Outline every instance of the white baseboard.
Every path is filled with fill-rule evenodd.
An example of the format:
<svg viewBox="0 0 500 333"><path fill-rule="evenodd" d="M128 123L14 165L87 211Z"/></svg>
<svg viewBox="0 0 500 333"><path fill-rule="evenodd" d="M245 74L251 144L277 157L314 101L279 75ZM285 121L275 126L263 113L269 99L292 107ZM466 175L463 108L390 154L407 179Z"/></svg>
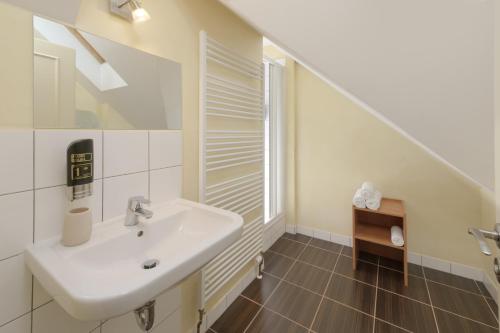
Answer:
<svg viewBox="0 0 500 333"><path fill-rule="evenodd" d="M488 291L498 304L498 298L497 287L498 283L494 281L492 281L489 275L484 272L483 273L482 281Z"/></svg>
<svg viewBox="0 0 500 333"><path fill-rule="evenodd" d="M279 216L265 225L263 237L263 251L267 251L274 242L278 239L285 233L286 227L285 220L284 216Z"/></svg>
<svg viewBox="0 0 500 333"><path fill-rule="evenodd" d="M244 276L220 299L216 305L207 311L204 317L201 329L201 332L206 332L225 311L236 299L247 286L256 278L257 274L257 269L256 265L253 269L249 270L249 272ZM196 325L191 331L194 333L196 333Z"/></svg>
<svg viewBox="0 0 500 333"><path fill-rule="evenodd" d="M488 289L489 292L496 298L497 293L496 288L497 288L496 284L492 282L488 275L484 273L482 269L434 257L413 252L408 252L408 261L415 264L460 276L483 282ZM343 245L352 246L352 237L350 236L332 233L327 231L300 225L286 225L286 230L294 230L298 233L313 237L331 241Z"/></svg>

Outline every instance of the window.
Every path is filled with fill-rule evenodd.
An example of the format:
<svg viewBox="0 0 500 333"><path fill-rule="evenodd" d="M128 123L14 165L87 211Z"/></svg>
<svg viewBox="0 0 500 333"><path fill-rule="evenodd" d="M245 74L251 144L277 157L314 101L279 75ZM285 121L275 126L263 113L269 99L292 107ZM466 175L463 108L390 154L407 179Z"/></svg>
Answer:
<svg viewBox="0 0 500 333"><path fill-rule="evenodd" d="M284 136L285 132L283 127L284 125L284 75L283 66L278 62L268 59L264 59L265 71L265 154L265 221L266 223L281 215L284 209Z"/></svg>

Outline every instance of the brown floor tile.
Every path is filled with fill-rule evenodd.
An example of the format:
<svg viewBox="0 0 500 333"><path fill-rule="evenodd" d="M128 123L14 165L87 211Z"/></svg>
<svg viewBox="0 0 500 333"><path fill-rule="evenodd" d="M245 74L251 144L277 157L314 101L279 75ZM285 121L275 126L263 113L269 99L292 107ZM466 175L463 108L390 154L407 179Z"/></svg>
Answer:
<svg viewBox="0 0 500 333"><path fill-rule="evenodd" d="M376 284L377 274L377 266L364 262L358 261L357 269L355 272L352 267L352 259L344 256L340 256L335 269L335 272L355 279L364 282L374 285Z"/></svg>
<svg viewBox="0 0 500 333"><path fill-rule="evenodd" d="M377 296L377 317L401 327L417 333L426 333L437 332L434 318L431 307L429 306L379 289Z"/></svg>
<svg viewBox="0 0 500 333"><path fill-rule="evenodd" d="M312 237L301 234L296 234L286 233L281 237L303 243L307 244L312 238Z"/></svg>
<svg viewBox="0 0 500 333"><path fill-rule="evenodd" d="M480 290L481 294L487 297L492 298L492 296L487 289L483 282L477 281L475 281Z"/></svg>
<svg viewBox="0 0 500 333"><path fill-rule="evenodd" d="M299 257L298 260L302 261L321 268L332 271L334 267L337 260L337 254L314 247L308 246L304 251Z"/></svg>
<svg viewBox="0 0 500 333"><path fill-rule="evenodd" d="M270 298L266 305L266 307L304 326L309 327L314 317L317 308L321 300L321 296L312 293L304 289L292 285L284 281L282 282Z"/></svg>
<svg viewBox="0 0 500 333"><path fill-rule="evenodd" d="M376 319L375 324L375 328L374 332L377 333L405 333L408 332L404 330L393 325L389 324L385 322L379 321L381 320Z"/></svg>
<svg viewBox="0 0 500 333"><path fill-rule="evenodd" d="M485 325L480 324L476 322L469 320L463 318L447 312L443 311L439 309L435 309L436 321L437 321L440 333L454 333L458 332L471 333L498 333L498 330Z"/></svg>
<svg viewBox="0 0 500 333"><path fill-rule="evenodd" d="M349 257L352 257L352 247L344 246L342 249L341 254Z"/></svg>
<svg viewBox="0 0 500 333"><path fill-rule="evenodd" d="M321 248L322 249L336 253L340 253L342 249L342 245L328 241L323 240L315 238L313 238L309 244L309 245Z"/></svg>
<svg viewBox="0 0 500 333"><path fill-rule="evenodd" d="M248 329L246 333L265 333L269 332L278 333L306 333L309 331L307 329L296 324L291 321L286 319L281 316L270 311L264 308L257 316Z"/></svg>
<svg viewBox="0 0 500 333"><path fill-rule="evenodd" d="M397 270L403 272L403 264L402 262L383 257L380 257L380 260L379 265L385 267ZM413 264L412 263L408 263L408 274L416 276L421 277L425 276L423 274L423 270L422 266Z"/></svg>
<svg viewBox="0 0 500 333"><path fill-rule="evenodd" d="M229 307L219 319L213 324L211 328L218 333L235 333L244 332L245 329L257 313L260 307L256 304L242 297L238 297Z"/></svg>
<svg viewBox="0 0 500 333"><path fill-rule="evenodd" d="M476 284L474 280L455 275L445 272L440 271L426 267L424 269L426 279L437 282L454 287L468 291L478 293L480 293L480 291Z"/></svg>
<svg viewBox="0 0 500 333"><path fill-rule="evenodd" d="M334 274L325 294L327 297L372 315L374 314L375 297L376 287L368 285L364 283Z"/></svg>
<svg viewBox="0 0 500 333"><path fill-rule="evenodd" d="M264 257L265 263L263 271L278 277L283 277L288 270L294 262L292 259L285 257L276 253L271 252L267 251L269 252L264 253Z"/></svg>
<svg viewBox="0 0 500 333"><path fill-rule="evenodd" d="M416 300L424 302L429 304L429 299L426 284L424 279L412 276L408 276L409 280L408 287L404 287L404 277L403 273L381 267L380 266L379 271L378 287L390 291L394 292L398 294L406 296Z"/></svg>
<svg viewBox="0 0 500 333"><path fill-rule="evenodd" d="M433 306L441 308L466 317L475 320L494 326L498 325L496 319L491 312L483 296L463 291L440 284L435 283L428 281L429 292L432 300Z"/></svg>
<svg viewBox="0 0 500 333"><path fill-rule="evenodd" d="M283 238L279 238L271 247L270 250L284 255L289 257L296 258L302 251L305 247L307 245L287 239Z"/></svg>
<svg viewBox="0 0 500 333"><path fill-rule="evenodd" d="M369 253L361 251L360 250L358 257L359 260L361 260L375 264L379 264L378 263L379 256Z"/></svg>
<svg viewBox="0 0 500 333"><path fill-rule="evenodd" d="M285 278L286 281L291 282L317 293L322 294L326 288L331 272L314 267L305 263L300 262L296 262Z"/></svg>
<svg viewBox="0 0 500 333"><path fill-rule="evenodd" d="M486 300L490 306L494 313L494 314L498 321L498 306L494 299L490 298L486 298Z"/></svg>
<svg viewBox="0 0 500 333"><path fill-rule="evenodd" d="M367 315L336 303L327 299L324 299L321 305L312 328L315 332L322 333L342 332L357 333L372 333L373 318Z"/></svg>
<svg viewBox="0 0 500 333"><path fill-rule="evenodd" d="M279 283L279 279L264 273L262 279L255 279L241 294L251 299L258 303L263 304L267 299L278 284Z"/></svg>

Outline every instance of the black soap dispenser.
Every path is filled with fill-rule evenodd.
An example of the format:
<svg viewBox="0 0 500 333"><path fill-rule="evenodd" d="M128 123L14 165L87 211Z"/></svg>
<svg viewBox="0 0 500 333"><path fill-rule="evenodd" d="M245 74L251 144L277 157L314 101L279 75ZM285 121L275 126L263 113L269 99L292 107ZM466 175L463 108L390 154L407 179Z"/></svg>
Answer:
<svg viewBox="0 0 500 333"><path fill-rule="evenodd" d="M68 196L70 201L87 197L92 195L93 185L94 166L93 141L92 139L83 139L71 142L67 149L67 176Z"/></svg>

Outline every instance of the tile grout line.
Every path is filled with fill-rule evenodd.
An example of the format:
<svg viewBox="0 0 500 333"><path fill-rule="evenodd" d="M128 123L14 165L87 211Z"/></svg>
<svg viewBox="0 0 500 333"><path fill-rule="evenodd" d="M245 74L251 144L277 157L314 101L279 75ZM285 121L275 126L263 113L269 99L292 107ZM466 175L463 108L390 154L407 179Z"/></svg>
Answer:
<svg viewBox="0 0 500 333"><path fill-rule="evenodd" d="M302 327L306 329L307 329L307 327L284 315L276 311L266 307L265 309L263 306L263 305L247 297L242 294L238 295L248 300L249 301L254 303L262 307L266 310L271 312L277 315Z"/></svg>
<svg viewBox="0 0 500 333"><path fill-rule="evenodd" d="M273 291L262 305L260 309L257 312L252 319L248 324L243 333L246 333L248 329L255 320L265 306L269 301L276 291L280 286L284 280L284 279L288 274L294 266L297 261L297 258L300 257L307 247L311 240L309 240L308 244L304 246L304 247L298 255L294 262L293 262L283 276L283 277L279 282Z"/></svg>
<svg viewBox="0 0 500 333"><path fill-rule="evenodd" d="M393 294L402 298L419 303L427 307L431 307L431 305L422 301L415 299L405 295L399 294L393 291L378 287L378 289L388 293ZM343 303L330 297L325 295L325 299L337 303L353 310L364 314L370 317L375 317L375 315L370 314L345 303ZM489 327L495 328L495 327L477 320L461 315L439 307L435 306L433 307L441 310L460 317ZM322 296L322 295L295 283L289 281L283 280L284 282L309 292L318 296ZM375 286L340 274L333 271L333 275L337 275L368 286L375 288ZM393 326L404 329L404 328L378 317L376 319L390 324ZM281 281L281 278L273 274L264 272L264 273L277 279ZM258 304L260 303L253 301ZM271 309L265 308L269 310Z"/></svg>
<svg viewBox="0 0 500 333"><path fill-rule="evenodd" d="M493 326L489 324L482 322L478 320L467 317L456 313L446 309L436 306L432 307L435 308L447 313L451 314L464 319L480 324L498 330L498 327Z"/></svg>
<svg viewBox="0 0 500 333"><path fill-rule="evenodd" d="M322 296L322 295L306 288L302 286L289 281L287 281L280 277L271 273L263 272L265 274L284 282L309 292L318 296ZM370 317L375 317L375 316L358 309L347 304L341 302L337 300L331 298L325 295L325 299L341 305L352 310L363 314ZM376 287L371 284L358 280L349 277L333 271L333 275L341 276L354 281L359 282L371 287ZM377 318L377 320L381 321L406 332L411 332L411 331L383 319ZM295 321L273 310L263 306L259 303L252 300L255 303L270 311L275 313L295 323ZM404 297L410 300L418 301L410 298L406 296L395 293L387 290L387 291L396 295ZM278 252L272 251L273 252L284 257L291 258ZM304 263L311 266L316 267L316 266L297 260L299 262ZM272 294L266 299L269 300ZM427 306L430 304L421 303ZM247 298L247 297L241 294L242 297ZM310 332L316 332L311 329ZM297 324L303 327L305 327L298 323ZM279 287L277 285L275 288ZM339 259L340 257L336 258ZM326 294L326 288L325 291Z"/></svg>
<svg viewBox="0 0 500 333"><path fill-rule="evenodd" d="M451 288L455 290L461 291L466 293L478 296L485 296L480 293L478 293L467 290L450 285L440 282L430 279L426 278L426 280L430 281L430 282L444 286ZM475 282L477 281L473 280L471 280Z"/></svg>
<svg viewBox="0 0 500 333"><path fill-rule="evenodd" d="M425 274L424 266L419 265L422 270L423 277L415 275L409 274L410 275L425 280L427 292L429 299L429 303L403 295L393 291L384 288L378 287L378 273L377 276L377 283L376 288L409 300L414 301L423 305L431 307L431 309L436 308L468 320L497 329L495 327L488 324L438 307L432 305L427 283L428 281L437 284L451 288L455 290L464 292L469 294L486 298L483 294L479 294L456 287L447 285L443 283L428 279ZM333 271L333 274L373 287L374 285ZM313 291L302 286L296 284L292 282L286 281L288 283L315 294L321 295ZM380 258L379 256L377 265L382 268L401 273L402 272L392 268L384 266L380 266ZM337 301L326 296L325 297L330 300L349 307L351 306ZM325 270L323 268L298 260L301 262L314 267ZM289 258L291 258L278 252L269 250L274 253ZM367 261L359 260L374 266L376 265ZM477 280L471 279L475 283L478 289ZM353 308L355 310L364 313L363 311ZM290 240L298 243L302 243L291 239ZM487 304L488 306L493 313L495 312ZM333 251L325 250L331 253L335 253ZM275 277L274 274L266 273ZM437 320L435 317L436 325L437 327ZM310 245L308 246L315 247L314 245ZM316 238L311 237L311 240ZM399 327L393 324L391 325ZM378 318L376 319L383 320ZM495 320L496 316L494 316Z"/></svg>
<svg viewBox="0 0 500 333"><path fill-rule="evenodd" d="M330 276L328 282L323 291L321 299L318 305L310 325L309 326L309 332L311 332L314 324L316 320L321 306L325 297L326 292L328 289L332 280L335 270L336 267L342 252L344 246L340 247L340 252L337 256L335 264L330 274Z"/></svg>
<svg viewBox="0 0 500 333"><path fill-rule="evenodd" d="M440 333L439 327L437 322L437 318L435 312L432 300L428 286L426 275L424 269L422 269L424 277L424 279L428 295L431 308L434 319L435 324L437 331L437 333Z"/></svg>
<svg viewBox="0 0 500 333"><path fill-rule="evenodd" d="M377 312L377 306L378 288L379 275L380 265L380 257L379 255L377 262L377 272L375 290L374 309L373 318L373 322L372 333L375 333L376 316Z"/></svg>
<svg viewBox="0 0 500 333"><path fill-rule="evenodd" d="M430 292L428 286L428 281L445 286L447 285L427 279L422 266L424 278L423 278L426 284L427 293L429 297L430 304L411 298L383 288L380 289L390 293L422 304L428 306L430 306L433 312L436 328L439 333L439 328L437 324L437 318L435 314L434 308L457 316L470 321L495 329L498 328L493 326L471 318L466 317L450 311L432 305L432 300L430 296ZM271 273L263 272L266 274L280 280L280 282L276 287L271 295L267 298L266 303L269 300L283 280L286 283L290 284L316 295L321 296L320 294L292 282L287 281L283 279L289 274L292 267L298 262L304 263L313 267L317 266L298 260L305 248L295 259L287 256L275 251L270 250L271 252L284 257L294 259L294 261L290 268L282 278ZM405 331L410 332L409 330L405 329L383 319L376 318L376 313L373 315L368 314L360 310L331 298L324 296L326 299L344 306L353 310L374 318L390 325L401 329ZM360 281L344 275L337 273L333 270L328 283L325 289L325 293L334 275L341 276L373 287L374 286L363 281ZM290 321L295 323L304 328L304 326L277 312L268 308L264 308ZM482 296L486 302L486 297L472 292L455 287L451 287L455 289L479 296ZM389 267L381 266L379 262L378 267L386 268L398 272L397 270ZM377 282L376 289L378 289L378 273L377 276ZM265 307L262 305L260 310L256 315ZM304 245L306 243L299 242L291 240ZM311 326L315 322L316 314ZM255 316L247 328L248 328L255 318ZM314 330L310 329L309 332L315 332ZM320 267L316 267L325 271L327 271ZM338 255L343 255L340 253L334 253ZM340 257L337 255L337 262ZM255 300L254 303L259 304ZM476 283L477 285L477 281L473 280ZM312 247L316 246L308 245ZM331 251L324 250L333 253ZM248 298L242 295L244 298ZM320 304L323 302L323 298ZM380 258L378 260L380 263ZM415 276L421 278L423 277ZM490 311L492 311L490 306Z"/></svg>
<svg viewBox="0 0 500 333"><path fill-rule="evenodd" d="M490 305L485 296L482 292L481 295L483 299L486 303L491 312L492 312L493 316L496 320L498 323L498 319L497 316ZM478 284L477 281L474 280L474 283L475 281L477 287L480 289Z"/></svg>
<svg viewBox="0 0 500 333"><path fill-rule="evenodd" d="M35 131L33 131L32 138L33 139L32 164L33 169L32 172L33 177L32 182L33 188L32 199L33 197L32 206L33 213L32 220L32 245L35 241L35 214L36 202L35 189L34 191L36 181L35 176L36 178L35 170L36 166L35 163L36 151L35 153L36 145L36 140ZM32 273L31 284L31 296L30 319L30 332L33 333L33 328L34 294L34 276Z"/></svg>

